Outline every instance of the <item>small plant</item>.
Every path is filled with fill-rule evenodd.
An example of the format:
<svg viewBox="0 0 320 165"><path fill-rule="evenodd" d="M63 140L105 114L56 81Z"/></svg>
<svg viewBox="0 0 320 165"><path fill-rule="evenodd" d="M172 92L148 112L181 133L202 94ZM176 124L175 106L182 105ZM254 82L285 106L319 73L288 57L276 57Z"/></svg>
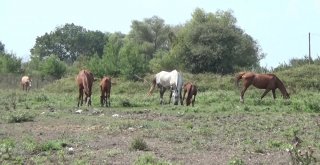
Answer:
<svg viewBox="0 0 320 165"><path fill-rule="evenodd" d="M9 115L8 120L9 123L19 123L31 121L34 121L35 115L28 112L22 111L18 112L13 112Z"/></svg>
<svg viewBox="0 0 320 165"><path fill-rule="evenodd" d="M227 165L245 165L245 163L242 159L236 158L237 159L231 160L227 163L229 164Z"/></svg>
<svg viewBox="0 0 320 165"><path fill-rule="evenodd" d="M133 150L141 150L146 151L148 148L147 144L142 138L138 137L139 138L135 138L131 143L131 145L130 149Z"/></svg>
<svg viewBox="0 0 320 165"><path fill-rule="evenodd" d="M44 102L49 101L49 99L47 95L43 94L36 96L36 101L39 102Z"/></svg>
<svg viewBox="0 0 320 165"><path fill-rule="evenodd" d="M60 150L62 149L62 145L63 143L59 141L50 141L46 142L40 145L40 150L43 151L49 151L56 150Z"/></svg>
<svg viewBox="0 0 320 165"><path fill-rule="evenodd" d="M12 159L13 151L13 150L15 146L15 142L13 140L9 139L4 139L0 141L0 163L3 160L10 160Z"/></svg>
<svg viewBox="0 0 320 165"><path fill-rule="evenodd" d="M169 163L159 160L152 155L148 154L144 155L143 155L139 157L138 158L134 163L134 165L169 165L172 163Z"/></svg>

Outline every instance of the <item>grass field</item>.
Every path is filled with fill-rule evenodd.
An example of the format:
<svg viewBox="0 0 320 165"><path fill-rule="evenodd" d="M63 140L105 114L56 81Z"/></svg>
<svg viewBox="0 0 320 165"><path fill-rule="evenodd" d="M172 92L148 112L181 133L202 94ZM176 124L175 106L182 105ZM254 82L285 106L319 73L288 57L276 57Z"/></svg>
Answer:
<svg viewBox="0 0 320 165"><path fill-rule="evenodd" d="M277 99L273 100L270 92L263 100L259 99L263 91L250 87L245 95L245 104L239 103L239 89L235 87L232 75L222 76L210 74L203 74L195 75L184 73L184 80L195 82L199 87L199 92L194 107L167 105L160 106L158 90L150 97L146 95L150 85L141 81L133 82L115 78L111 93L111 107L100 107L98 83L94 84L93 100L92 107L76 107L77 101L77 88L74 81L74 77L69 77L49 83L41 88L33 89L28 93L22 92L20 88L6 88L2 85L0 100L0 164L193 164L317 164L320 160L320 97L317 78L303 81L291 72L284 71L279 73L279 77L283 79L291 94L291 100L283 100L279 91L277 91ZM296 147L294 143L298 137L301 141ZM310 69L301 68L299 73ZM167 91L164 98L168 101L168 95ZM150 80L151 76L145 78Z"/></svg>

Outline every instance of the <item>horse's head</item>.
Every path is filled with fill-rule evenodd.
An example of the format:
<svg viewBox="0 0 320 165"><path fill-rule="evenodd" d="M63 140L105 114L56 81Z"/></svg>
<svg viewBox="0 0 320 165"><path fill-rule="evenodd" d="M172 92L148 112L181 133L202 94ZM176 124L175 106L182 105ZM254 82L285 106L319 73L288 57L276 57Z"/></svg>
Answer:
<svg viewBox="0 0 320 165"><path fill-rule="evenodd" d="M179 93L177 88L173 87L171 87L173 101L174 105L178 105L179 99Z"/></svg>
<svg viewBox="0 0 320 165"><path fill-rule="evenodd" d="M31 85L32 79L30 77L28 81L29 87L31 87Z"/></svg>
<svg viewBox="0 0 320 165"><path fill-rule="evenodd" d="M286 91L283 95L283 98L286 99L290 99L290 94L287 92Z"/></svg>

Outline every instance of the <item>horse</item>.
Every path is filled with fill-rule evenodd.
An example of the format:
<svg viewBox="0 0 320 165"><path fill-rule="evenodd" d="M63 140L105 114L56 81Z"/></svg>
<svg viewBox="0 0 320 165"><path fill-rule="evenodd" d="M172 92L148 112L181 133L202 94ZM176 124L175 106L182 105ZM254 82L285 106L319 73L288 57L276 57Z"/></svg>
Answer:
<svg viewBox="0 0 320 165"><path fill-rule="evenodd" d="M183 102L181 93L183 84L183 80L182 75L176 70L170 71L172 72L162 71L160 72L155 75L153 81L152 80L152 85L148 93L149 96L151 96L156 84L160 90L160 103L161 105L164 104L163 98L164 92L167 90L165 89L169 89L171 90L170 95L169 105L171 102L172 96L174 105L178 105L179 99L182 106L183 104Z"/></svg>
<svg viewBox="0 0 320 165"><path fill-rule="evenodd" d="M252 85L259 89L265 89L264 93L262 94L261 99L271 90L273 95L273 98L276 99L275 90L278 88L282 94L284 99L289 99L290 97L283 83L276 75L272 74L259 74L251 72L241 72L237 74L236 79L237 86L239 87L239 82L242 78L243 82L243 88L241 91L240 98L240 102L244 103L244 94L249 86Z"/></svg>
<svg viewBox="0 0 320 165"><path fill-rule="evenodd" d="M100 82L100 88L101 92L100 101L102 108L105 105L109 107L110 107L110 100L111 84L111 77L103 77L101 81Z"/></svg>
<svg viewBox="0 0 320 165"><path fill-rule="evenodd" d="M23 76L21 80L21 84L23 92L25 89L25 91L29 91L31 87L31 83L32 81L30 77L28 76Z"/></svg>
<svg viewBox="0 0 320 165"><path fill-rule="evenodd" d="M197 86L191 83L192 82L187 82L189 83L184 84L183 90L184 88L183 101L186 97L186 105L189 106L191 102L193 107L194 106L195 100L197 93Z"/></svg>
<svg viewBox="0 0 320 165"><path fill-rule="evenodd" d="M85 101L87 105L87 106L91 106L91 101L92 87L94 79L94 77L92 73L88 70L80 70L76 78L76 82L79 88L78 106L83 104L83 94L85 94Z"/></svg>

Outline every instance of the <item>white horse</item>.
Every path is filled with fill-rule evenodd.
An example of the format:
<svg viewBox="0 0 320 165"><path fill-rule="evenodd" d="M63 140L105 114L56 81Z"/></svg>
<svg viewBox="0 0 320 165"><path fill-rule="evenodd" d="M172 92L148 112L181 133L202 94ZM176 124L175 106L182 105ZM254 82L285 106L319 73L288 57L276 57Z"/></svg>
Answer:
<svg viewBox="0 0 320 165"><path fill-rule="evenodd" d="M170 104L173 95L173 101L174 105L178 105L179 99L182 106L183 104L182 95L181 93L183 85L183 79L181 75L177 70L174 70L170 72L162 71L156 74L152 82L152 85L150 89L148 94L151 95L156 85L160 88L160 104L163 104L163 96L166 89L170 89L171 90L169 104Z"/></svg>
<svg viewBox="0 0 320 165"><path fill-rule="evenodd" d="M23 76L21 79L20 85L21 84L23 92L25 89L25 91L29 91L31 87L31 83L32 81L30 77L28 76Z"/></svg>

